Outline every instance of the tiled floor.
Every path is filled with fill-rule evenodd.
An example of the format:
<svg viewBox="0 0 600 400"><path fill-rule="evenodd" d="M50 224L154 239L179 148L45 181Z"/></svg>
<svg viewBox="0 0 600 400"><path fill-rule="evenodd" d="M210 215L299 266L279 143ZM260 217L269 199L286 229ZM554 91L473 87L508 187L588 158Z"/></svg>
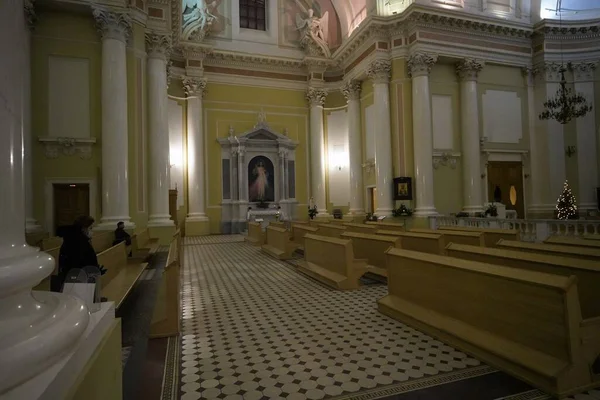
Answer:
<svg viewBox="0 0 600 400"><path fill-rule="evenodd" d="M263 255L259 249L240 242L241 236L222 237L227 243L218 245L218 237L194 238L194 244L185 246L186 264L184 268L181 400L207 398L250 399L272 398L313 399L352 394L417 380L424 386L488 373L495 371L459 351L378 313L376 309L376 300L384 296L387 289L382 285L363 287L360 291L344 292L331 290L297 273L292 266Z"/></svg>

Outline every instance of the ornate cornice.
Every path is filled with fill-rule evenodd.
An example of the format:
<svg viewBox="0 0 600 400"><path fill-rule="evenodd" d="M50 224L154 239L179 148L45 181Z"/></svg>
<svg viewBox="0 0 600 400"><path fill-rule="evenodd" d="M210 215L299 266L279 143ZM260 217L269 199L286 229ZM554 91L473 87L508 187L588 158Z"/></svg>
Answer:
<svg viewBox="0 0 600 400"><path fill-rule="evenodd" d="M32 30L33 30L35 26L35 22L37 21L37 16L35 13L34 4L35 0L24 0L23 7L24 5L24 12L26 21L31 31Z"/></svg>
<svg viewBox="0 0 600 400"><path fill-rule="evenodd" d="M328 94L328 91L325 89L309 87L306 94L306 98L309 103L310 107L317 106L323 106L325 101Z"/></svg>
<svg viewBox="0 0 600 400"><path fill-rule="evenodd" d="M296 73L301 71L305 73L306 69L303 60L295 59L287 59L256 55L251 55L243 53L235 53L220 51L214 51L208 54L204 61L204 65L217 66L224 66L228 67L250 69L254 68L262 70Z"/></svg>
<svg viewBox="0 0 600 400"><path fill-rule="evenodd" d="M145 34L145 39L148 57L151 58L155 58L168 59L171 51L171 38L169 35L158 33L149 32Z"/></svg>
<svg viewBox="0 0 600 400"><path fill-rule="evenodd" d="M590 61L584 62L572 63L569 65L574 75L575 81L590 81L594 80L594 74L596 69L598 65L598 61Z"/></svg>
<svg viewBox="0 0 600 400"><path fill-rule="evenodd" d="M112 10L93 6L93 15L96 21L96 25L102 39L106 39L110 38L125 42L129 36L131 31L131 20L129 15L126 11L120 10Z"/></svg>
<svg viewBox="0 0 600 400"><path fill-rule="evenodd" d="M193 44L187 44L182 46L181 50L182 54L186 59L190 59L202 61L209 55L213 52L213 47L205 45Z"/></svg>
<svg viewBox="0 0 600 400"><path fill-rule="evenodd" d="M352 81L346 82L342 88L341 89L342 94L343 94L348 102L351 100L359 100L360 98L361 86L361 82L359 81L354 80Z"/></svg>
<svg viewBox="0 0 600 400"><path fill-rule="evenodd" d="M369 78L372 79L374 83L388 83L390 79L391 73L391 61L388 60L376 59L368 66L366 73Z"/></svg>
<svg viewBox="0 0 600 400"><path fill-rule="evenodd" d="M562 64L555 62L544 62L535 66L533 72L535 76L545 82L559 82L561 78L561 73Z"/></svg>
<svg viewBox="0 0 600 400"><path fill-rule="evenodd" d="M360 47L377 39L389 38L389 27L380 21L376 22L368 18L361 25L341 47L333 54L333 58L336 64L341 65L351 62L354 56L356 56Z"/></svg>
<svg viewBox="0 0 600 400"><path fill-rule="evenodd" d="M407 63L410 76L414 78L418 76L428 75L433 65L437 62L438 57L439 56L421 52L418 52L411 55L408 59Z"/></svg>
<svg viewBox="0 0 600 400"><path fill-rule="evenodd" d="M190 77L183 77L182 82L187 97L196 96L202 98L206 92L205 90L207 83L207 79L201 79Z"/></svg>
<svg viewBox="0 0 600 400"><path fill-rule="evenodd" d="M462 80L468 81L469 80L477 80L479 72L482 70L485 64L484 62L476 59L467 58L460 62L456 66L456 70L459 77Z"/></svg>

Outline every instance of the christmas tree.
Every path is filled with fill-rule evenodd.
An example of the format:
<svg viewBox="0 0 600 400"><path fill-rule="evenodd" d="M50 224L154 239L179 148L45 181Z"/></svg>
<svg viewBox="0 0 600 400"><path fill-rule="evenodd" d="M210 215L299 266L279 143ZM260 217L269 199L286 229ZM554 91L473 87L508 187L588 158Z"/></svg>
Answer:
<svg viewBox="0 0 600 400"><path fill-rule="evenodd" d="M563 190L557 201L556 209L557 211L557 218L561 220L573 219L577 219L577 207L575 203L576 201L574 195L573 196L567 180L564 184Z"/></svg>

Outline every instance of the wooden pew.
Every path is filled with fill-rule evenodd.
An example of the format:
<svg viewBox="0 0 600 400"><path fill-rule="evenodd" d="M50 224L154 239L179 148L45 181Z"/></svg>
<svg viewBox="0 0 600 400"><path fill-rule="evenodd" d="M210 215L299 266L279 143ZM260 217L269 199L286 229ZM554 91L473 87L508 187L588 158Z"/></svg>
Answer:
<svg viewBox="0 0 600 400"><path fill-rule="evenodd" d="M539 243L535 243L503 240L502 239L497 242L497 247L507 250L513 250L531 253L546 254L551 254L555 256L567 257L580 259L600 261L600 249L588 248Z"/></svg>
<svg viewBox="0 0 600 400"><path fill-rule="evenodd" d="M53 237L43 238L41 242L40 247L42 250L46 250L51 249L62 246L63 241L63 237L54 236Z"/></svg>
<svg viewBox="0 0 600 400"><path fill-rule="evenodd" d="M317 226L319 229L319 236L323 236L335 238L339 238L341 234L346 231L346 227L341 224L329 224L331 223L324 224L322 223Z"/></svg>
<svg viewBox="0 0 600 400"><path fill-rule="evenodd" d="M158 238L150 239L149 234L148 228L135 233L137 237L136 241L137 241L136 245L138 250L145 249L144 251L147 251L148 255L152 255L156 253L160 246Z"/></svg>
<svg viewBox="0 0 600 400"><path fill-rule="evenodd" d="M96 253L100 253L112 247L115 238L114 231L108 231L102 232L94 233L91 238L91 243Z"/></svg>
<svg viewBox="0 0 600 400"><path fill-rule="evenodd" d="M180 290L179 286L180 270L182 263L182 252L180 234L179 229L170 244L166 263L163 272L154 308L153 315L150 327L149 338L160 338L172 336L177 336L180 332Z"/></svg>
<svg viewBox="0 0 600 400"><path fill-rule="evenodd" d="M451 231L474 232L484 232L485 247L496 247L497 242L502 239L507 240L511 240L516 241L520 240L520 232L516 230L501 229L485 228L461 227L452 226L440 227L438 229L441 231Z"/></svg>
<svg viewBox="0 0 600 400"><path fill-rule="evenodd" d="M551 236L544 241L545 244L562 245L590 248L600 249L600 241L584 239L570 236L561 236L555 235Z"/></svg>
<svg viewBox="0 0 600 400"><path fill-rule="evenodd" d="M573 275L578 278L578 293L583 318L600 317L600 263L592 261L557 256L546 254L527 253L496 248L486 248L457 244L451 244L446 247L447 255L467 260L533 271L569 276Z"/></svg>
<svg viewBox="0 0 600 400"><path fill-rule="evenodd" d="M378 230L376 235L396 237L401 239L400 245L399 247L404 249L429 253L434 254L445 254L445 239L443 234L432 234L412 232L389 231L385 230Z"/></svg>
<svg viewBox="0 0 600 400"><path fill-rule="evenodd" d="M271 221L270 223L269 221L269 226L279 227L281 228L285 228L285 223L281 221Z"/></svg>
<svg viewBox="0 0 600 400"><path fill-rule="evenodd" d="M367 225L371 225L378 226L376 227L380 230L391 231L398 231L402 232L406 231L404 223L379 222L373 221L366 221L365 224Z"/></svg>
<svg viewBox="0 0 600 400"><path fill-rule="evenodd" d="M357 223L345 223L342 225L346 228L346 232L352 232L368 234L374 235L376 231L378 228L377 226Z"/></svg>
<svg viewBox="0 0 600 400"><path fill-rule="evenodd" d="M115 308L119 308L133 287L148 264L139 262L139 260L128 260L125 243L122 242L98 254L98 263L108 270L101 278L101 292L102 296L115 303Z"/></svg>
<svg viewBox="0 0 600 400"><path fill-rule="evenodd" d="M309 226L308 224L292 224L292 230L291 232L292 240L297 246L299 250L304 250L304 236L307 234L318 234L319 228Z"/></svg>
<svg viewBox="0 0 600 400"><path fill-rule="evenodd" d="M255 246L262 246L265 242L265 233L262 228L261 224L256 222L248 222L248 235L244 238L246 242Z"/></svg>
<svg viewBox="0 0 600 400"><path fill-rule="evenodd" d="M483 232L477 232L447 231L428 229L411 229L410 232L418 233L435 234L443 234L446 247L449 243L455 243L468 245L479 246L485 246L485 238Z"/></svg>
<svg viewBox="0 0 600 400"><path fill-rule="evenodd" d="M370 268L368 272L387 278L386 256L385 251L390 247L400 247L401 238L398 236L393 236L371 235L362 233L346 232L341 235L341 239L352 240L353 253L355 257L362 259L366 259Z"/></svg>
<svg viewBox="0 0 600 400"><path fill-rule="evenodd" d="M283 228L272 226L268 226L266 230L266 242L261 247L262 251L280 260L285 260L293 258L294 251L298 248L297 244L291 241L291 232Z"/></svg>
<svg viewBox="0 0 600 400"><path fill-rule="evenodd" d="M582 237L586 240L595 240L600 241L600 234L588 234L590 235L585 235Z"/></svg>
<svg viewBox="0 0 600 400"><path fill-rule="evenodd" d="M592 375L592 367L600 351L600 318L582 320L577 287L577 278L537 272L391 248L387 253L389 295L378 301L379 311L439 339L560 398L599 385L600 377Z"/></svg>
<svg viewBox="0 0 600 400"><path fill-rule="evenodd" d="M329 286L339 290L356 289L360 286L359 278L369 270L366 260L355 260L353 253L352 244L350 240L307 234L304 238L305 242L304 255L304 259L298 266L299 271Z"/></svg>

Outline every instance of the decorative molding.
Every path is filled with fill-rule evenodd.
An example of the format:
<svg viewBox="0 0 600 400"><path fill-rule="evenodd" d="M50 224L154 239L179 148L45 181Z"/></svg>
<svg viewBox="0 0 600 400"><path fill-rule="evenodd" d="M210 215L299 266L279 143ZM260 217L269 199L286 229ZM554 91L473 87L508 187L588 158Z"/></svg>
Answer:
<svg viewBox="0 0 600 400"><path fill-rule="evenodd" d="M375 159L371 159L373 158L366 160L362 165L363 170L368 174L369 174L375 170L375 166L376 164Z"/></svg>
<svg viewBox="0 0 600 400"><path fill-rule="evenodd" d="M456 66L456 70L458 75L461 80L466 81L476 81L479 73L483 68L486 62L470 58L467 58L460 62Z"/></svg>
<svg viewBox="0 0 600 400"><path fill-rule="evenodd" d="M262 108L261 110L257 116L257 122L254 126L254 129L269 129L269 125L268 125L266 117L266 113Z"/></svg>
<svg viewBox="0 0 600 400"><path fill-rule="evenodd" d="M207 84L207 79L202 79L190 77L183 77L182 81L185 93L187 97L196 96L202 99L206 92L205 88Z"/></svg>
<svg viewBox="0 0 600 400"><path fill-rule="evenodd" d="M341 89L342 93L348 102L351 100L360 100L361 85L361 81L351 80L353 81L346 82Z"/></svg>
<svg viewBox="0 0 600 400"><path fill-rule="evenodd" d="M96 142L96 138L75 138L61 137L57 138L51 137L41 137L37 140L45 146L45 157L52 159L58 158L61 153L66 156L71 156L79 153L80 159L90 159L92 155L92 147Z"/></svg>
<svg viewBox="0 0 600 400"><path fill-rule="evenodd" d="M323 106L325 101L328 94L328 90L324 89L309 87L306 93L306 98L309 103L311 107L316 106Z"/></svg>
<svg viewBox="0 0 600 400"><path fill-rule="evenodd" d="M428 75L431 70L432 66L437 62L438 57L439 56L421 52L417 52L409 56L407 64L408 65L409 75L414 78L419 76Z"/></svg>
<svg viewBox="0 0 600 400"><path fill-rule="evenodd" d="M598 61L587 61L589 62L570 63L569 66L574 74L575 81L594 81L594 75L598 65Z"/></svg>
<svg viewBox="0 0 600 400"><path fill-rule="evenodd" d="M35 24L37 20L37 16L35 12L34 4L35 0L24 0L24 6L23 4L24 10L25 18L30 30L34 31Z"/></svg>
<svg viewBox="0 0 600 400"><path fill-rule="evenodd" d="M367 69L366 73L369 78L373 80L373 83L388 83L390 79L391 75L391 61L387 60L380 59L376 59L371 63Z"/></svg>
<svg viewBox="0 0 600 400"><path fill-rule="evenodd" d="M93 6L93 15L96 21L97 30L100 34L102 39L106 39L110 38L124 42L126 42L131 32L132 26L129 14L125 11L118 10L120 11Z"/></svg>
<svg viewBox="0 0 600 400"><path fill-rule="evenodd" d="M437 169L441 166L448 166L452 169L455 169L456 167L458 156L459 158L461 153L435 152L433 154L433 169Z"/></svg>
<svg viewBox="0 0 600 400"><path fill-rule="evenodd" d="M154 58L169 59L170 54L171 50L171 39L168 35L161 33L147 32L145 35L145 39L148 58Z"/></svg>
<svg viewBox="0 0 600 400"><path fill-rule="evenodd" d="M300 71L305 76L307 72L305 59L288 59L250 54L244 54L213 50L204 60L204 65L217 66L223 66L231 68L256 69L270 71L286 72L298 74Z"/></svg>
<svg viewBox="0 0 600 400"><path fill-rule="evenodd" d="M543 62L543 63L536 65L534 69L534 75L546 82L559 82L561 78L561 73L562 64L555 62Z"/></svg>

